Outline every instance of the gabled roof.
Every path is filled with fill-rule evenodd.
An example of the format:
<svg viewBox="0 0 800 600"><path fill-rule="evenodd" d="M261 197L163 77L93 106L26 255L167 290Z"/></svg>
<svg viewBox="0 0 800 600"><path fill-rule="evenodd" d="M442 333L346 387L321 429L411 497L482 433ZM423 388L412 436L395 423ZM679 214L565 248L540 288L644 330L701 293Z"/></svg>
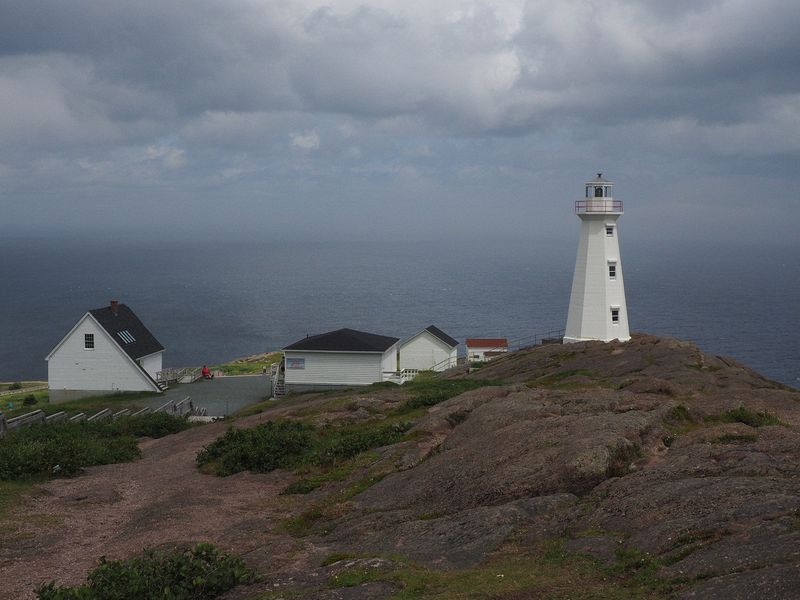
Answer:
<svg viewBox="0 0 800 600"><path fill-rule="evenodd" d="M443 342L451 347L455 347L458 346L459 342L442 331L438 328L433 325L430 325L424 330L427 331Z"/></svg>
<svg viewBox="0 0 800 600"><path fill-rule="evenodd" d="M508 343L506 338L468 338L466 341L466 346L474 348L496 348L507 347Z"/></svg>
<svg viewBox="0 0 800 600"><path fill-rule="evenodd" d="M118 303L115 307L109 306L88 311L100 325L129 357L135 360L163 350L164 348L127 305Z"/></svg>
<svg viewBox="0 0 800 600"><path fill-rule="evenodd" d="M287 346L282 350L336 351L343 352L383 352L398 342L398 338L385 336L345 328L308 337Z"/></svg>

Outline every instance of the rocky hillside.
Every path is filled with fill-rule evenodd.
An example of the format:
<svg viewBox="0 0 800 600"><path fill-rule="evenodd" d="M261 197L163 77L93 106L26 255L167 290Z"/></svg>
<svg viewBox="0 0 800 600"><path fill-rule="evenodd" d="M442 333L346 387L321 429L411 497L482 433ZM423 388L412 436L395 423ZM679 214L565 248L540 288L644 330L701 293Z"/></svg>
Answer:
<svg viewBox="0 0 800 600"><path fill-rule="evenodd" d="M260 583L229 593L228 598L498 598L800 598L800 392L767 380L734 361L702 353L690 343L639 334L628 343L552 345L516 352L468 373L451 371L430 389L470 390L455 396L380 386L339 393L307 395L262 405L260 413L242 418L235 424L244 428L275 418L299 420L330 430L402 423L405 432L396 444L368 449L347 460L255 475L243 473L224 479L198 472L189 456L225 430L220 424L172 436L170 453L156 445L142 462L154 461L149 470L129 464L95 468L81 478L114 488L91 500L100 519L103 509L120 521L120 531L136 530L136 518L159 542L211 541L240 554L262 574ZM63 491L69 483L53 481L37 501L36 511L58 516L66 526L48 526L0 549L0 557L24 566L26 557L47 551L67 530L76 501ZM205 502L185 508L176 523L164 496L125 512L125 496L143 488L134 478L166 477L159 460L174 462L174 502L200 493ZM106 530L103 539L86 541L92 552L120 556L135 552L136 544L115 543ZM202 528L179 525L214 510L215 502L236 507L220 509L210 525ZM64 580L81 580L86 564L62 571ZM65 557L51 556L36 563L38 569Z"/></svg>

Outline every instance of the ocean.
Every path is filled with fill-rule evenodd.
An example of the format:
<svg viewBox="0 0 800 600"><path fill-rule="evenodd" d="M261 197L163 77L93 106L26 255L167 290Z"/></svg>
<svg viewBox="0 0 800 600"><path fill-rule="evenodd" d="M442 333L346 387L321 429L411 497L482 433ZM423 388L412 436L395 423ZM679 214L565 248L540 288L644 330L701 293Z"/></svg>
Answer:
<svg viewBox="0 0 800 600"><path fill-rule="evenodd" d="M106 305L111 298L130 305L165 347L164 366L214 364L245 355L278 349L308 335L345 327L404 338L433 323L457 339L482 336L520 338L565 326L578 235L576 227L574 239L532 240L340 241L246 241L105 239L19 236L0 239L0 380L46 379L45 356L87 310ZM732 357L782 383L800 386L800 267L797 260L799 248L785 245L698 244L626 240L621 234L621 252L631 330L694 341L705 351Z"/></svg>

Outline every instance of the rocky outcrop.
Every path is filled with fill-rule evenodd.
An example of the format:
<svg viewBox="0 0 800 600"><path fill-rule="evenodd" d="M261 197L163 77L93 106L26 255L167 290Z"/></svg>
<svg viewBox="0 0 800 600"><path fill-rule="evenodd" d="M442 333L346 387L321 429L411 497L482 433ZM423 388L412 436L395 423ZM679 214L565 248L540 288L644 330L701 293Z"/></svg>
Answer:
<svg viewBox="0 0 800 600"><path fill-rule="evenodd" d="M401 554L440 568L466 567L478 563L515 531L524 530L530 543L562 535L567 551L589 554L610 565L622 550L641 552L659 565L658 577L682 582L677 593L682 598L746 598L760 590L770 590L771 598L797 598L797 565L800 561L800 402L799 392L768 380L732 360L703 354L691 343L638 334L629 343L584 343L565 346L546 346L509 354L466 377L509 382L464 394L433 407L415 428L425 434L398 464L398 469L354 499L354 515L342 519L328 541L378 554Z"/></svg>

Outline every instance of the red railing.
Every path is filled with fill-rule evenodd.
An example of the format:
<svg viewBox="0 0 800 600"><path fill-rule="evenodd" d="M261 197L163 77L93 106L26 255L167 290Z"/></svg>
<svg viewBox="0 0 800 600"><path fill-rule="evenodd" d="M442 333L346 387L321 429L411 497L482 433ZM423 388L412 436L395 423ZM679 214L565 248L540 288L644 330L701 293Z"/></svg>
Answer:
<svg viewBox="0 0 800 600"><path fill-rule="evenodd" d="M604 198L592 198L588 199L575 201L575 213L623 213L623 202L619 200L611 200Z"/></svg>

